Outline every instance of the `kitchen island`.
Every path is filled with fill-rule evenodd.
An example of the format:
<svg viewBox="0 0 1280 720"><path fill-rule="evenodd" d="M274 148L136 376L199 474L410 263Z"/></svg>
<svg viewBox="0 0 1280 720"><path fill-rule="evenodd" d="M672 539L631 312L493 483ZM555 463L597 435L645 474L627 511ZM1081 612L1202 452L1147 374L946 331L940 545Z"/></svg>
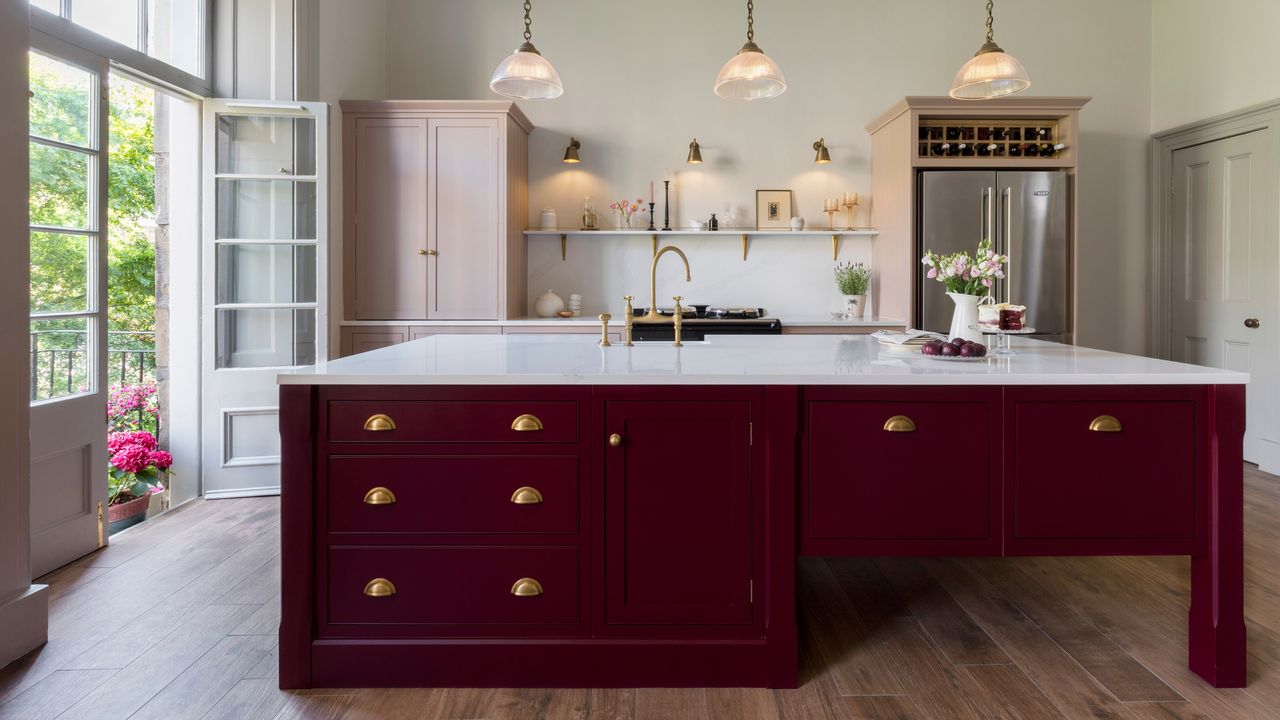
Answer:
<svg viewBox="0 0 1280 720"><path fill-rule="evenodd" d="M1015 356L956 363L884 347L866 336L717 336L678 348L662 343L601 347L585 336L435 336L281 374L283 597L279 681L284 688L374 686L796 686L798 667L795 558L799 555L1190 555L1189 667L1217 687L1244 684L1242 439L1247 375L1031 340L1014 341Z"/></svg>

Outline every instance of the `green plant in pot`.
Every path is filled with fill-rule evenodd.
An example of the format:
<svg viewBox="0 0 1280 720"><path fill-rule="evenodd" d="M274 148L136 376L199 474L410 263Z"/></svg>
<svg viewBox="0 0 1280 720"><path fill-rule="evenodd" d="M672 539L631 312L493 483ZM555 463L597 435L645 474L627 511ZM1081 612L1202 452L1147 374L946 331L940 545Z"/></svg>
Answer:
<svg viewBox="0 0 1280 720"><path fill-rule="evenodd" d="M144 520L151 495L164 492L173 460L171 453L158 449L156 437L148 431L111 432L108 437L108 514L112 532Z"/></svg>
<svg viewBox="0 0 1280 720"><path fill-rule="evenodd" d="M866 309L866 300L872 277L872 269L863 263L839 263L835 266L834 273L838 289L845 298L845 319L858 319L864 316Z"/></svg>

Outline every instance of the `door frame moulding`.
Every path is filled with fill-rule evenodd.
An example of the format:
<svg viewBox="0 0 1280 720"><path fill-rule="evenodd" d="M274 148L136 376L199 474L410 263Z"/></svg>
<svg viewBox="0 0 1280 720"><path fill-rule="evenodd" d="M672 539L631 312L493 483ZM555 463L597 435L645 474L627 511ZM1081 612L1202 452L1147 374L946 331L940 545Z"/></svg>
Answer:
<svg viewBox="0 0 1280 720"><path fill-rule="evenodd" d="M1150 153L1152 186L1149 194L1151 219L1150 260L1153 275L1150 292L1151 310L1148 355L1169 360L1171 355L1172 305L1171 253L1173 169L1173 153L1177 151L1261 130L1270 130L1269 141L1274 172L1280 172L1280 98L1162 131L1152 136ZM1280 268L1275 274L1280 283Z"/></svg>

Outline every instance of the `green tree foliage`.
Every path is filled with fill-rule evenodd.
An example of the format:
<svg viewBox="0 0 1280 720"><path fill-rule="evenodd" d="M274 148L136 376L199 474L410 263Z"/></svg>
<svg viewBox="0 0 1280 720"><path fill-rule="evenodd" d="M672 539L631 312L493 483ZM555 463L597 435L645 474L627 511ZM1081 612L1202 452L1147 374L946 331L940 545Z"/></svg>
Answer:
<svg viewBox="0 0 1280 720"><path fill-rule="evenodd" d="M155 219L154 118L155 91L115 75L111 83L109 107L108 258L108 323L111 330L154 331L155 256L152 233ZM32 143L30 169L31 220L33 224L81 228L89 227L91 163L86 155ZM82 145L89 143L89 77L33 54L32 58L30 122L32 134ZM76 310L85 308L88 255L84 236L36 233L31 240L32 311ZM41 329L57 327L48 322Z"/></svg>

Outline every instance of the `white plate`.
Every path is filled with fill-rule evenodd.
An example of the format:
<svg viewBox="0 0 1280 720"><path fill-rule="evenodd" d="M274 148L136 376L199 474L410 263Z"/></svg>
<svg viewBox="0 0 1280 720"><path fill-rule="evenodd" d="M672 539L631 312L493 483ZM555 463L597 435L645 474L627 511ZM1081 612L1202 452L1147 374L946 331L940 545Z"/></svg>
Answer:
<svg viewBox="0 0 1280 720"><path fill-rule="evenodd" d="M945 356L939 355L925 355L921 352L921 357L931 360L935 360L949 362L979 362L989 360L990 354L980 357Z"/></svg>

